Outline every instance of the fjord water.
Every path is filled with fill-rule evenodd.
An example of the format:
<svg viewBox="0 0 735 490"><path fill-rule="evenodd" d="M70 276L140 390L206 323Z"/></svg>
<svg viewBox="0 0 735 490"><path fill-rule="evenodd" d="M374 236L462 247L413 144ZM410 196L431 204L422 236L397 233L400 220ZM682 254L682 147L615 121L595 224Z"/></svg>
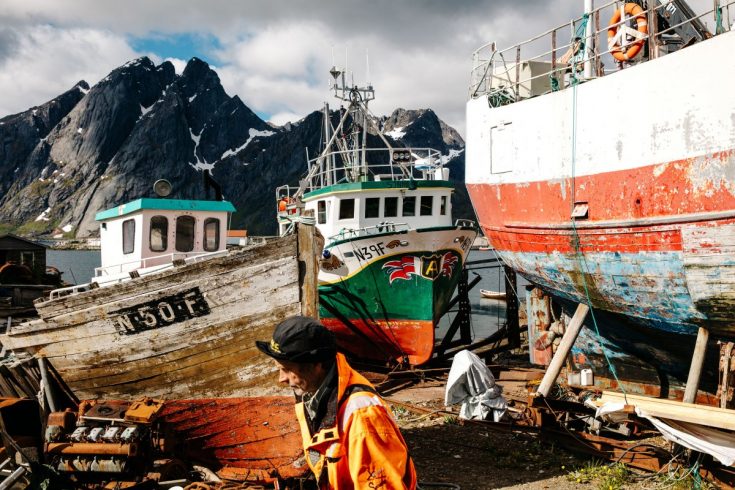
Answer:
<svg viewBox="0 0 735 490"><path fill-rule="evenodd" d="M47 256L46 261L48 266L56 267L62 274L62 279L68 283L75 284L83 284L88 282L94 275L94 269L100 266L101 262L100 250L61 250L47 249Z"/></svg>

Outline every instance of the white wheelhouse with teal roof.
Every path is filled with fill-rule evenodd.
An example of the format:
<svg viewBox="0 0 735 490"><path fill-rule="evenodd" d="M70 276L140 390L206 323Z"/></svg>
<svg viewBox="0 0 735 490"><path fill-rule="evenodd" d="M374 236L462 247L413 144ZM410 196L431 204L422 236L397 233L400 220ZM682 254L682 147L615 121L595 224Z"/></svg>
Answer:
<svg viewBox="0 0 735 490"><path fill-rule="evenodd" d="M94 282L102 283L128 277L132 271L143 273L169 266L175 261L220 254L226 252L226 238L230 214L236 210L230 202L218 201L142 198L98 213L95 218L100 224L101 266L95 270Z"/></svg>

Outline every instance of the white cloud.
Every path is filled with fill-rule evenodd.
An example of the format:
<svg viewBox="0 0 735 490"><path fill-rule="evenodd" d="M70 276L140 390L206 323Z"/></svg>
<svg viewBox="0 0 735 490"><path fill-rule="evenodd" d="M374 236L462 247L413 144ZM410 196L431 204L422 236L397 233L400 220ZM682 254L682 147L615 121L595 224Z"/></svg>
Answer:
<svg viewBox="0 0 735 490"><path fill-rule="evenodd" d="M3 95L0 99L0 115L20 112L51 99L72 88L77 81L84 79L92 85L116 67L137 56L128 45L124 37L107 31L84 28L61 29L48 25L20 26L8 31L17 42L5 54L4 60L0 60L0 91Z"/></svg>
<svg viewBox="0 0 735 490"><path fill-rule="evenodd" d="M372 82L378 99L370 106L375 114L388 114L398 107L410 109L430 108L462 133L472 51L490 40L506 47L582 15L582 2L578 0L476 0L446 1L344 0L323 3L310 0L229 1L211 0L206 3L193 0L129 0L125 2L100 2L96 0L3 0L0 23L0 117L38 105L70 88L81 78L93 84L117 66L140 55L128 44L131 37L162 36L185 33L217 37L218 50L206 53L213 62L229 96L238 95L253 111L270 115L273 123L298 120L328 101L337 106L327 89L333 50L337 65L345 66L345 48L349 51L348 67L357 83ZM697 14L711 7L711 0L691 0ZM365 50L370 51L370 81L365 74ZM186 61L170 59L180 74ZM151 58L160 63L160 57L152 53Z"/></svg>
<svg viewBox="0 0 735 490"><path fill-rule="evenodd" d="M183 60L181 59L168 57L164 60L172 63L175 69L175 72L180 75L182 73L186 66L187 62L187 60Z"/></svg>

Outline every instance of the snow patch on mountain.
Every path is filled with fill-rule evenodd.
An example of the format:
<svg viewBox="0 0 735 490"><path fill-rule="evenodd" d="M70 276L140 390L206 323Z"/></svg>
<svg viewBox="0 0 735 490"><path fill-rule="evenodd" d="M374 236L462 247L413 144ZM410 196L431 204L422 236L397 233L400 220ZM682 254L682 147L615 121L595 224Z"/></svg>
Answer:
<svg viewBox="0 0 735 490"><path fill-rule="evenodd" d="M397 127L392 130L385 133L385 134L389 136L395 140L398 140L404 137L406 133L405 132L405 127Z"/></svg>
<svg viewBox="0 0 735 490"><path fill-rule="evenodd" d="M47 217L51 210L51 208L49 207L40 214L35 220L36 222L41 221L48 221L51 220Z"/></svg>
<svg viewBox="0 0 735 490"><path fill-rule="evenodd" d="M262 131L251 128L249 131L249 137L245 143L239 147L235 149L229 149L223 153L219 160L222 160L228 157L236 154L245 149L252 140L257 137L267 137L272 136L276 132L265 130Z"/></svg>
<svg viewBox="0 0 735 490"><path fill-rule="evenodd" d="M191 138L194 143L194 155L196 162L191 165L198 170L210 170L210 171L214 169L214 163L209 163L205 161L207 160L202 161L199 157L197 152L202 132L200 131L199 135L195 135L190 127L190 134Z"/></svg>

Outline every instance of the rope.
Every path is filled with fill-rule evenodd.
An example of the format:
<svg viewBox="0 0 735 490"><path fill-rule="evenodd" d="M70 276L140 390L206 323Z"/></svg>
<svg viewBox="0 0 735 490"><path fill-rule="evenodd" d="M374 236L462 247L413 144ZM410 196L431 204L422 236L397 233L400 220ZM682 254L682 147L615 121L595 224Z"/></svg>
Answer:
<svg viewBox="0 0 735 490"><path fill-rule="evenodd" d="M291 217L289 216L284 216L290 223L283 235L284 236L292 234L295 230L295 223L302 223L309 226L316 226L316 218L311 216L306 216L300 215Z"/></svg>
<svg viewBox="0 0 735 490"><path fill-rule="evenodd" d="M724 33L725 31L723 24L722 17L722 6L718 5L716 10L715 12L716 28L715 33L718 35Z"/></svg>
<svg viewBox="0 0 735 490"><path fill-rule="evenodd" d="M598 338L602 339L596 319L595 313L590 296L585 274L590 275L589 268L585 256L582 252L579 234L576 225L576 220L570 211L573 234L573 242L575 250L575 255L580 267L584 272L581 276L587 304L592 320L594 328ZM573 210L576 197L576 174L577 120L577 83L574 83L572 87L573 102L572 107L572 153L571 192L571 211ZM628 403L627 394L607 353L604 343L600 340L600 347L609 369L617 383L623 393L626 404Z"/></svg>
<svg viewBox="0 0 735 490"><path fill-rule="evenodd" d="M571 67L571 85L575 86L579 83L579 79L577 76L577 64L582 61L579 57L581 53L583 60L586 49L586 40L585 36L586 32L586 28L590 15L589 13L585 13L582 18L580 23L575 32L574 39L572 39L570 43L574 50L574 43L578 41L579 45L577 52L572 57L570 61ZM574 115L575 123L576 121L576 111ZM576 92L574 98L576 105Z"/></svg>

